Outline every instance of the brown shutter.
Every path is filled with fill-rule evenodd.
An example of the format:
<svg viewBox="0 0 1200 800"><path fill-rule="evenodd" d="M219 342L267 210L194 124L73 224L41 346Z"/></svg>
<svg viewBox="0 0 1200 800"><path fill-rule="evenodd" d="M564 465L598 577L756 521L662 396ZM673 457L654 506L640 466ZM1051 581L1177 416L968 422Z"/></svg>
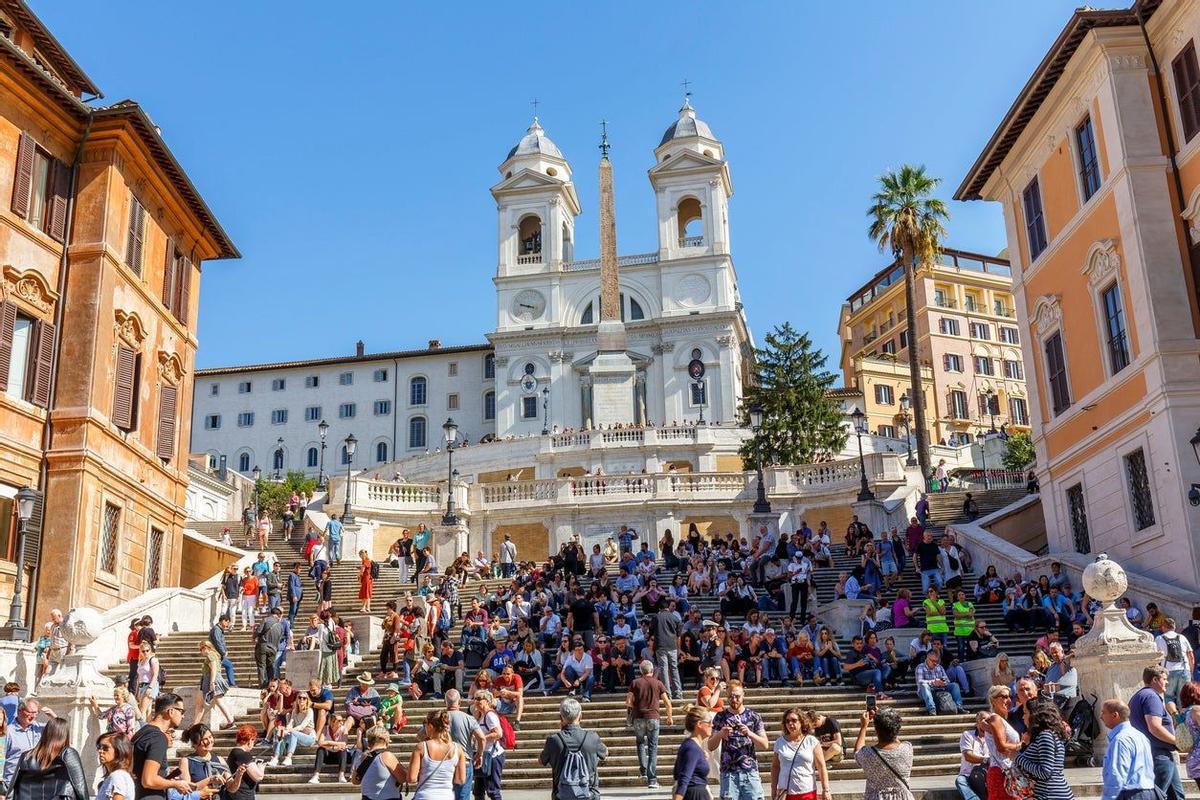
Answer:
<svg viewBox="0 0 1200 800"><path fill-rule="evenodd" d="M112 421L118 427L127 431L133 428L133 410L137 355L135 351L125 346L118 346Z"/></svg>
<svg viewBox="0 0 1200 800"><path fill-rule="evenodd" d="M52 192L48 234L58 242L65 242L66 234L68 197L70 190L71 166L58 160L52 160L51 188Z"/></svg>
<svg viewBox="0 0 1200 800"><path fill-rule="evenodd" d="M38 491L31 516L26 524L23 536L23 544L25 555L25 566L26 570L38 568L42 541L44 501L44 493Z"/></svg>
<svg viewBox="0 0 1200 800"><path fill-rule="evenodd" d="M32 137L22 132L18 144L13 194L11 208L14 213L23 218L27 218L29 208L33 167L36 145Z"/></svg>
<svg viewBox="0 0 1200 800"><path fill-rule="evenodd" d="M29 400L36 405L49 409L51 376L54 360L54 345L56 326L51 323L40 321L37 326L36 354L34 364L34 375L29 390Z"/></svg>
<svg viewBox="0 0 1200 800"><path fill-rule="evenodd" d="M162 292L162 303L169 310L173 310L176 295L175 250L174 241L167 239Z"/></svg>
<svg viewBox="0 0 1200 800"><path fill-rule="evenodd" d="M156 450L158 457L168 461L174 457L176 432L176 410L177 388L173 386L162 384L160 390L157 445Z"/></svg>
<svg viewBox="0 0 1200 800"><path fill-rule="evenodd" d="M7 391L9 371L11 363L13 338L16 316L16 306L8 302L0 301L0 391Z"/></svg>
<svg viewBox="0 0 1200 800"><path fill-rule="evenodd" d="M145 209L135 197L131 197L131 203L127 244L126 263L136 274L141 275L143 260L143 242Z"/></svg>
<svg viewBox="0 0 1200 800"><path fill-rule="evenodd" d="M180 261L179 267L180 273L178 277L179 287L177 294L177 307L176 318L186 326L189 325L190 303L190 286L193 269L193 262L188 258L184 257Z"/></svg>

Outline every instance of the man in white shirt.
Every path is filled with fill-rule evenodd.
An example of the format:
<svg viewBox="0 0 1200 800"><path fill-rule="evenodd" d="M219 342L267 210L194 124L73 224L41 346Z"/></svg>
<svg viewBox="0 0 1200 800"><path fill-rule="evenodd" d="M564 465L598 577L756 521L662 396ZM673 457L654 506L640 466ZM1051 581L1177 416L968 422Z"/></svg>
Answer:
<svg viewBox="0 0 1200 800"><path fill-rule="evenodd" d="M809 580L812 570L812 563L802 550L797 549L787 567L790 597L788 616L794 619L799 605L801 617L806 617L809 597Z"/></svg>
<svg viewBox="0 0 1200 800"><path fill-rule="evenodd" d="M1194 668L1194 652L1187 638L1176 632L1176 624L1174 618L1167 618L1164 623L1162 633L1155 638L1156 647L1163 655L1163 665L1168 671L1164 700L1166 704L1175 706L1174 711L1178 711L1179 694L1184 684L1188 682Z"/></svg>
<svg viewBox="0 0 1200 800"><path fill-rule="evenodd" d="M566 687L570 696L574 696L579 691L584 702L590 702L592 689L594 682L594 665L591 656L584 648L584 643L582 639L574 639L572 653L564 659L562 667L555 690L561 686Z"/></svg>
<svg viewBox="0 0 1200 800"><path fill-rule="evenodd" d="M963 732L960 737L959 746L961 759L959 773L954 783L963 800L980 800L979 795L970 784L969 779L972 772L976 767L982 766L986 769L989 757L985 736L985 727L982 721L989 716L988 711L979 711L976 716L974 728Z"/></svg>
<svg viewBox="0 0 1200 800"><path fill-rule="evenodd" d="M511 540L511 536L505 533L504 542L500 545L499 552L499 559L501 567L502 577L507 578L511 578L515 572L516 546Z"/></svg>

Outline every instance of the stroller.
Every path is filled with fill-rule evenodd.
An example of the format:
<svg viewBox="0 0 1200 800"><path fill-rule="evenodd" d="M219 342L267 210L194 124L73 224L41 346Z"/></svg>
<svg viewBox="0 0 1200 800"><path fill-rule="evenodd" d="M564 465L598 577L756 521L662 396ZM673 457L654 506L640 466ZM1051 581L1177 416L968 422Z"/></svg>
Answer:
<svg viewBox="0 0 1200 800"><path fill-rule="evenodd" d="M1094 742L1101 732L1096 713L1097 696L1093 694L1090 702L1081 696L1068 700L1061 714L1071 727L1070 735L1065 744L1065 755L1067 759L1074 758L1076 766L1096 767L1094 748Z"/></svg>

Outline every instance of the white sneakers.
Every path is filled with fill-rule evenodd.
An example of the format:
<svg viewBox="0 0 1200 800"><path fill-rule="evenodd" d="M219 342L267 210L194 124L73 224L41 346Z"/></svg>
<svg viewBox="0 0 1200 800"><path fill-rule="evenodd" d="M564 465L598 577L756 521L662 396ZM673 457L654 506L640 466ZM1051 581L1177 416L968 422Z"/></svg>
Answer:
<svg viewBox="0 0 1200 800"><path fill-rule="evenodd" d="M281 765L277 756L273 756L267 763L267 767L277 767Z"/></svg>
<svg viewBox="0 0 1200 800"><path fill-rule="evenodd" d="M312 784L320 784L320 779L318 774L314 773L307 783Z"/></svg>

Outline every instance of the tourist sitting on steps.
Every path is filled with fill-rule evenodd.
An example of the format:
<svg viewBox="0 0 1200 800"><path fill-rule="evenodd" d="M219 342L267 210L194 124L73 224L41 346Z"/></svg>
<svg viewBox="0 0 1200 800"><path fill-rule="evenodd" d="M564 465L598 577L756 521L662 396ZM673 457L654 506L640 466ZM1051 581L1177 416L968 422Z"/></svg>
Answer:
<svg viewBox="0 0 1200 800"><path fill-rule="evenodd" d="M916 668L916 685L918 697L924 702L928 714L932 716L937 714L939 710L936 700L936 695L944 691L949 693L952 699L955 713L965 713L962 703L962 695L958 684L950 680L945 670L940 664L940 659L937 653L931 649L926 655L924 662Z"/></svg>

